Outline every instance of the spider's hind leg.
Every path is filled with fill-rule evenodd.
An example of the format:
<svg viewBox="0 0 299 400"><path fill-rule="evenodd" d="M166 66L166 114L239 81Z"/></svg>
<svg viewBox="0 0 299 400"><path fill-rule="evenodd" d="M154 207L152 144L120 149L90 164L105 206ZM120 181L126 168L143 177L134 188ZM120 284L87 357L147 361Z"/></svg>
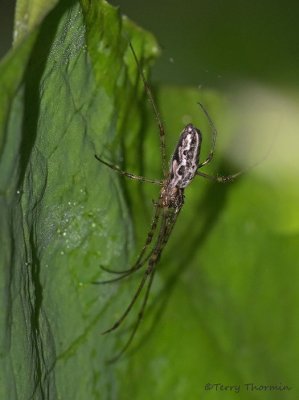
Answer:
<svg viewBox="0 0 299 400"><path fill-rule="evenodd" d="M144 314L148 299L154 276L155 270L153 270L150 275L150 279L149 280L141 307L138 313L137 320L136 320L132 331L126 343L123 347L122 349L117 355L110 359L108 361L109 364L116 362L123 354L128 348L132 342L134 338L142 319Z"/></svg>
<svg viewBox="0 0 299 400"><path fill-rule="evenodd" d="M160 218L161 208L158 202L155 206L155 213L152 221L151 226L148 232L146 240L140 253L136 261L132 267L126 270L122 270L120 271L101 266L104 271L114 274L118 274L122 275L121 277L107 281L99 282L95 283L105 283L114 282L119 280L123 278L140 269L150 257L152 253L150 253L142 260L143 257L148 247L151 243L155 233Z"/></svg>

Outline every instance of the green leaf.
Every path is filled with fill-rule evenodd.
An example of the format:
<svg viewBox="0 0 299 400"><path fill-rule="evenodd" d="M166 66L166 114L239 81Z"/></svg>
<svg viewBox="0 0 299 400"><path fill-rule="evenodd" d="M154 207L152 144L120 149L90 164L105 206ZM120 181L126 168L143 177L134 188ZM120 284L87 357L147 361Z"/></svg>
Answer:
<svg viewBox="0 0 299 400"><path fill-rule="evenodd" d="M117 364L107 365L106 360L119 352L128 337L130 327L137 315L139 305L135 307L122 328L106 336L100 334L118 319L136 290L140 275L114 285L91 285L93 281L109 278L109 274L101 271L100 265L116 269L126 269L134 261L149 228L154 200L159 195L156 187L124 179L94 159L95 153L131 172L154 178L161 178L159 137L154 115L145 97L134 59L128 45L131 39L144 68L158 52L152 35L141 30L103 1L93 2L82 0L81 4L71 1L58 3L43 19L32 25L0 66L1 136L1 253L1 355L0 398L7 399L156 399L231 398L233 389L205 390L205 384L240 385L240 399L255 399L261 391L264 399L273 399L273 390L249 391L243 384L252 383L259 385L290 385L293 389L279 391L282 399L293 399L298 361L298 324L293 317L298 307L298 293L293 286L297 276L298 243L297 208L298 192L292 182L281 191L282 176L274 182L263 173L263 162L231 184L221 185L198 178L186 192L185 206L159 264L147 311L132 347ZM212 91L160 86L155 93L166 125L168 153L173 149L183 125L191 120L203 131L202 160L208 154L210 146L210 127L197 105L198 100L204 104L219 130L215 160L206 171L212 174L234 172L234 159L224 158L234 140L229 134L235 117L221 95Z"/></svg>
<svg viewBox="0 0 299 400"><path fill-rule="evenodd" d="M16 3L15 15L14 28L14 44L16 45L21 41L40 24L49 11L54 7L58 0L36 0L32 1L28 0L18 0Z"/></svg>
<svg viewBox="0 0 299 400"><path fill-rule="evenodd" d="M31 398L98 398L98 394L114 384L114 377L107 374L104 360L112 353L114 337L107 346L101 334L109 319L104 315L112 290L90 284L101 276L100 264L125 268L132 245L132 229L128 209L119 179L93 158L95 153L117 162L122 151L121 135L127 131L132 138L137 134L141 121L140 99L142 90L135 91L137 80L136 65L129 48L129 41L133 40L137 53L146 60L153 56L156 46L152 36L140 30L126 19L122 20L117 10L103 1L95 3L67 1L58 3L39 25L32 29L11 52L1 64L1 248L1 374L0 397L4 399Z"/></svg>

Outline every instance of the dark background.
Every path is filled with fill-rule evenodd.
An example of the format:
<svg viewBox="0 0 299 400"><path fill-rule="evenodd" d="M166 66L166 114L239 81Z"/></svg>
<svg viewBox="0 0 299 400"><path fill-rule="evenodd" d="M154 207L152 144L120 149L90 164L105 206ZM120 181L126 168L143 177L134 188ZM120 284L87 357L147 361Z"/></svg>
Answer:
<svg viewBox="0 0 299 400"><path fill-rule="evenodd" d="M256 80L283 85L298 85L299 59L299 31L298 27L299 15L299 2L294 0L280 1L214 0L210 1L196 0L188 0L184 2L177 0L154 0L148 1L128 0L112 0L113 5L119 5L122 12L141 25L155 34L163 50L162 56L157 65L155 78L167 83L173 82L196 85L207 83L217 86L232 80Z"/></svg>
<svg viewBox="0 0 299 400"><path fill-rule="evenodd" d="M11 46L12 42L13 21L14 17L14 12L15 2L8 0L1 0L0 5L0 57L2 58L4 54L8 51Z"/></svg>
<svg viewBox="0 0 299 400"><path fill-rule="evenodd" d="M162 49L162 56L158 61L153 75L153 79L167 83L202 85L207 85L219 87L233 81L246 80L254 80L276 85L289 86L298 86L299 80L299 31L298 27L299 13L299 4L297 0L278 1L262 0L264 1L220 0L207 1L199 0L190 0L183 2L179 0L153 0L149 1L131 0L111 0L112 4L120 7L121 12L140 25L154 33ZM0 18L0 54L2 57L11 46L14 8L14 1L2 0Z"/></svg>

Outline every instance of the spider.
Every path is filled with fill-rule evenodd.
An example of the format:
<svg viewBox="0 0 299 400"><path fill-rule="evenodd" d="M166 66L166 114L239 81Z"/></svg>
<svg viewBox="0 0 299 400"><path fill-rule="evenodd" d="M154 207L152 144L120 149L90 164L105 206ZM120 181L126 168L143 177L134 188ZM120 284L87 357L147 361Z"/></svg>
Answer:
<svg viewBox="0 0 299 400"><path fill-rule="evenodd" d="M157 265L164 248L167 243L184 203L184 190L193 180L197 175L223 183L230 182L244 172L242 171L226 176L211 176L198 171L212 161L216 143L217 131L208 113L202 104L198 103L207 118L212 130L212 145L208 156L203 162L199 162L199 158L202 140L202 133L191 123L186 125L180 135L174 152L170 161L170 168L166 167L165 130L160 115L149 85L143 72L132 44L130 42L130 48L134 58L146 92L153 110L159 130L163 180L150 179L127 172L95 155L98 161L125 177L161 186L158 200L154 204L154 216L143 247L133 266L127 270L117 271L101 266L103 270L120 276L109 280L93 282L97 284L105 284L115 282L127 277L147 265L142 278L130 302L121 316L109 329L101 333L106 334L118 328L127 317L146 286L142 303L133 328L127 341L119 353L107 362L111 363L117 361L129 347L135 335L143 317L156 270ZM156 237L151 249L147 251L153 240L155 235Z"/></svg>

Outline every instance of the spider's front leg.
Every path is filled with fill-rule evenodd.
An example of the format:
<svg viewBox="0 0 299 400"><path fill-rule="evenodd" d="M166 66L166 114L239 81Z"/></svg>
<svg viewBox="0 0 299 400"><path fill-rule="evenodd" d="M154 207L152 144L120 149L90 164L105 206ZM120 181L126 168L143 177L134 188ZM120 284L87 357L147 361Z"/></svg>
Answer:
<svg viewBox="0 0 299 400"><path fill-rule="evenodd" d="M160 185L163 183L160 180L150 179L140 176L121 170L118 166L112 164L107 162L102 159L97 155L95 155L95 157L98 161L112 169L117 172L121 175L128 177L128 178L141 181L155 184Z"/></svg>

